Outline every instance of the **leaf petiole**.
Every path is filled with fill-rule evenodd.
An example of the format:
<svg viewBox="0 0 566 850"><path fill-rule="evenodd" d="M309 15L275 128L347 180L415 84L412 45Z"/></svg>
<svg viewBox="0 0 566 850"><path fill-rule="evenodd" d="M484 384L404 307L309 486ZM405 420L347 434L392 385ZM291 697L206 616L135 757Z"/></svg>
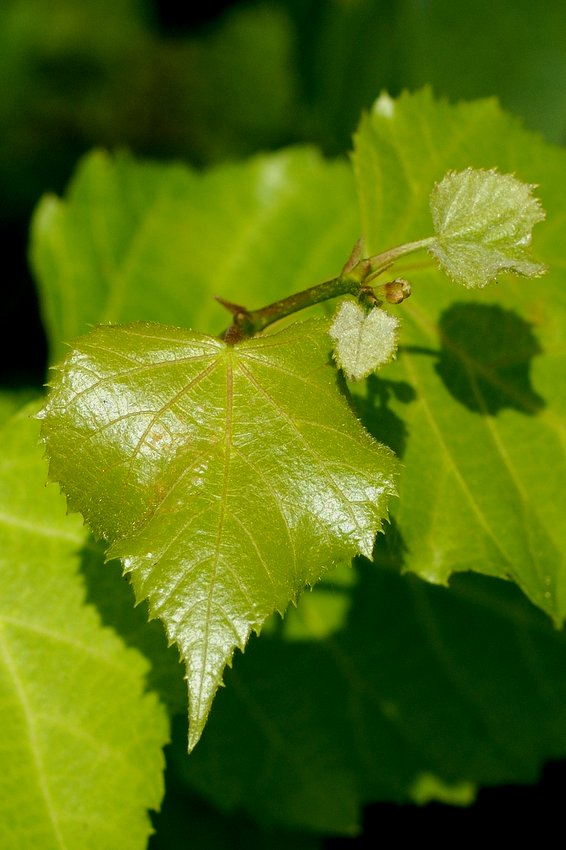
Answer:
<svg viewBox="0 0 566 850"><path fill-rule="evenodd" d="M359 248L359 242L355 247L351 257L340 274L336 277L302 291L293 294L266 306L252 311L218 297L216 298L233 316L232 324L221 334L221 338L232 344L253 336L275 322L310 306L345 295L352 295L358 298L372 295L371 282L388 269L400 257L429 246L436 241L436 237L430 237L425 239L404 244L367 258L360 259L351 264Z"/></svg>

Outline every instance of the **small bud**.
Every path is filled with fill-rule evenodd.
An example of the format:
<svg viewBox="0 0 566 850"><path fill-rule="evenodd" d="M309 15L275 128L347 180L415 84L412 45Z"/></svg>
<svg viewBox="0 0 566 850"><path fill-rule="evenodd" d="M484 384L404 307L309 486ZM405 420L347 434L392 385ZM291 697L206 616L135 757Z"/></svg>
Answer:
<svg viewBox="0 0 566 850"><path fill-rule="evenodd" d="M408 298L411 294L411 284L405 279L397 278L394 280L383 285L383 290L386 301L391 304L399 304Z"/></svg>

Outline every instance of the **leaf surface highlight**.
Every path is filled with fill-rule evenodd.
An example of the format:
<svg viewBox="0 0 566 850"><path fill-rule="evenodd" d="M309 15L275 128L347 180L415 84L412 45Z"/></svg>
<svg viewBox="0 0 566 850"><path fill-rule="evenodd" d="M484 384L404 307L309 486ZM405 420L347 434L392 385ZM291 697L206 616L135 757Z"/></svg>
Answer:
<svg viewBox="0 0 566 850"><path fill-rule="evenodd" d="M274 334L245 341L233 347L211 336L150 323L100 327L77 341L63 366L44 409L42 433L50 459L50 477L60 482L72 509L80 511L97 534L111 541L109 557L121 557L139 599L148 598L151 614L164 620L169 639L177 643L187 664L191 749L198 741L223 672L237 646L242 651L252 629L258 632L269 613L284 611L306 584L314 584L328 569L361 553L369 557L394 487L395 461L391 452L371 438L353 414L339 387L329 355L328 322L314 318Z"/></svg>

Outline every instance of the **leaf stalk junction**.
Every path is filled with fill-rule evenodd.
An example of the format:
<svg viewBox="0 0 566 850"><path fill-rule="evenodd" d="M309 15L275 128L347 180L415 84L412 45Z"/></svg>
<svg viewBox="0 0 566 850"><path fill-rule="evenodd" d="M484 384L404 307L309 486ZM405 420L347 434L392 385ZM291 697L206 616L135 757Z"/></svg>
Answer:
<svg viewBox="0 0 566 850"><path fill-rule="evenodd" d="M294 313L316 304L345 295L352 295L368 306L374 306L384 300L394 304L399 303L409 297L411 290L408 282L399 278L378 287L373 287L371 283L393 265L398 258L412 252L428 247L436 241L436 237L430 237L425 239L404 244L367 258L360 258L362 243L359 239L340 274L336 277L286 297L256 310L249 310L243 306L225 300L217 295L216 300L232 314L232 323L220 336L229 344L233 344L256 335L270 325Z"/></svg>

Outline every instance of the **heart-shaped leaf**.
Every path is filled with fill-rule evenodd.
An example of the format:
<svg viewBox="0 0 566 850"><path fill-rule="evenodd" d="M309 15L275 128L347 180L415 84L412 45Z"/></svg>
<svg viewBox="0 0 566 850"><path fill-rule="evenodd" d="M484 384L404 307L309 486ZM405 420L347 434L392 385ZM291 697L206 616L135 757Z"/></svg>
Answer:
<svg viewBox="0 0 566 850"><path fill-rule="evenodd" d="M369 557L394 483L395 461L391 452L371 438L356 419L341 391L329 356L328 321L316 319L233 346L210 336L150 323L99 327L76 342L63 367L44 410L42 434L50 457L50 477L60 482L72 509L80 511L96 533L111 541L110 556L120 557L131 576L138 599L148 598L152 615L163 619L170 640L178 644L187 663L190 710L189 747L198 742L223 671L237 646L242 650L252 629L258 631L267 615L283 611L305 585L315 583L326 570L360 552Z"/></svg>
<svg viewBox="0 0 566 850"><path fill-rule="evenodd" d="M399 320L378 307L374 307L369 313L355 300L344 299L340 304L335 314L329 333L335 343L334 352L335 359L340 367L350 379L361 380L394 358L397 345L397 332L399 325Z"/></svg>

